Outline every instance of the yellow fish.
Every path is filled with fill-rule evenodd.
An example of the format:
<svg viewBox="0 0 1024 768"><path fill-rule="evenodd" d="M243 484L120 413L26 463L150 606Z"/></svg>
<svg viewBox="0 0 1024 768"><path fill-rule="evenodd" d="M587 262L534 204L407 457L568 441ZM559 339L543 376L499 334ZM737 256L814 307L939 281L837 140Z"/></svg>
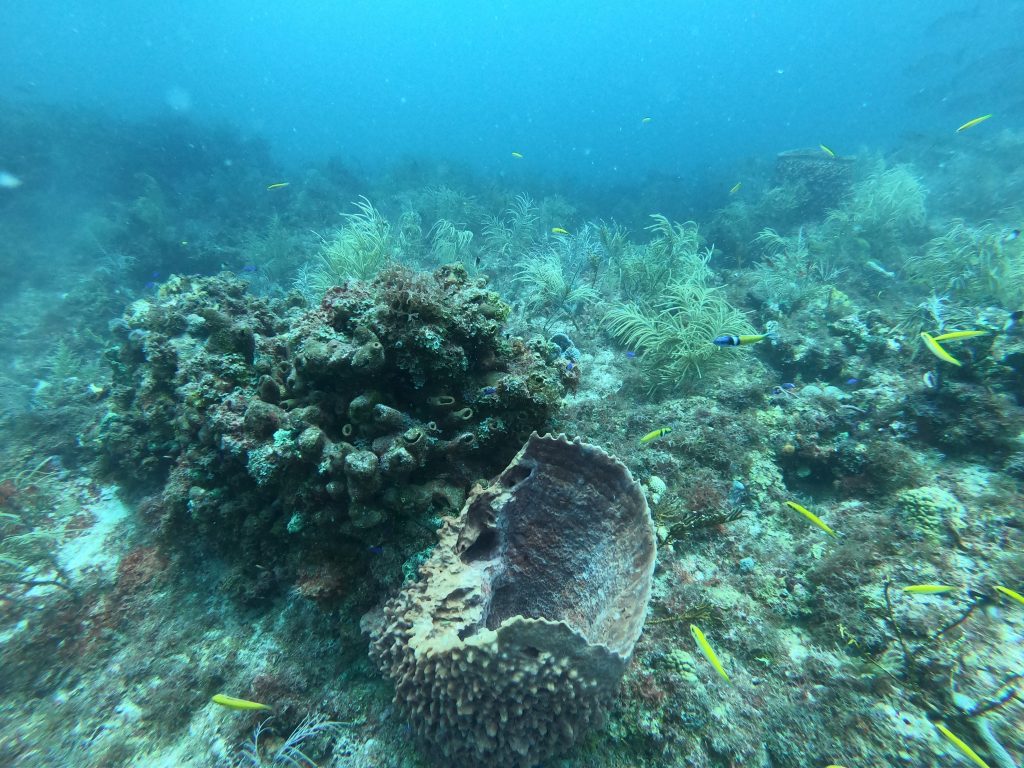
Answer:
<svg viewBox="0 0 1024 768"><path fill-rule="evenodd" d="M270 710L273 708L261 703L233 697L222 694L215 694L211 700L212 702L225 707L238 710Z"/></svg>
<svg viewBox="0 0 1024 768"><path fill-rule="evenodd" d="M690 630L692 635L706 658L720 675L728 682L730 679L719 659L707 640L703 632L695 625L691 623Z"/></svg>
<svg viewBox="0 0 1024 768"><path fill-rule="evenodd" d="M570 233L566 229L559 227L553 227L550 231L554 234L569 235Z"/></svg>
<svg viewBox="0 0 1024 768"><path fill-rule="evenodd" d="M663 427L648 433L639 440L639 444L642 445L668 434L673 431L671 427Z"/></svg>
<svg viewBox="0 0 1024 768"><path fill-rule="evenodd" d="M979 330L966 330L964 331L957 331L945 333L932 337L935 342L938 342L950 340L971 338L988 335L989 331Z"/></svg>
<svg viewBox="0 0 1024 768"><path fill-rule="evenodd" d="M642 124L647 124L651 122L653 118L649 117L645 117L641 119Z"/></svg>
<svg viewBox="0 0 1024 768"><path fill-rule="evenodd" d="M514 151L511 154L513 158L519 159L523 159L524 155L518 152Z"/></svg>
<svg viewBox="0 0 1024 768"><path fill-rule="evenodd" d="M959 589L955 586L926 584L913 585L902 588L904 592L915 594L941 594Z"/></svg>
<svg viewBox="0 0 1024 768"><path fill-rule="evenodd" d="M832 536L836 536L835 532L817 516L801 505L793 501L786 501L785 504L794 510L805 516L809 520L817 526Z"/></svg>
<svg viewBox="0 0 1024 768"><path fill-rule="evenodd" d="M729 194L736 194L740 190L742 186L742 182L738 182L729 189Z"/></svg>
<svg viewBox="0 0 1024 768"><path fill-rule="evenodd" d="M827 146L823 144L819 144L820 149L828 156L831 158L835 158L836 156L834 151Z"/></svg>
<svg viewBox="0 0 1024 768"><path fill-rule="evenodd" d="M938 343L936 339L926 332L921 332L920 336L928 350L939 359L959 367L962 365L957 359L952 356Z"/></svg>
<svg viewBox="0 0 1024 768"><path fill-rule="evenodd" d="M290 182L280 182L276 183L272 183L266 187L267 191L283 188L290 186Z"/></svg>
<svg viewBox="0 0 1024 768"><path fill-rule="evenodd" d="M956 131L958 134L987 120L993 116L992 114L988 114L970 120L959 127Z"/></svg>
<svg viewBox="0 0 1024 768"><path fill-rule="evenodd" d="M935 723L936 728L951 742L961 750L961 752L980 768L990 768L986 762L969 746L963 741L941 724Z"/></svg>
<svg viewBox="0 0 1024 768"><path fill-rule="evenodd" d="M1024 605L1024 596L1014 590L1001 586L995 585L994 589L1014 600Z"/></svg>

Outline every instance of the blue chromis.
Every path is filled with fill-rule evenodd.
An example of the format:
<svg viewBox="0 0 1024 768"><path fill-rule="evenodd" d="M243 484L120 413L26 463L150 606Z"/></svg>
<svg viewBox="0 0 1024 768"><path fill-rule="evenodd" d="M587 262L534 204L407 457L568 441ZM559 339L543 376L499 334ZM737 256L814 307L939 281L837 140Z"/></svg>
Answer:
<svg viewBox="0 0 1024 768"><path fill-rule="evenodd" d="M768 338L772 334L764 333L766 334L744 335L722 335L715 338L712 343L720 347L730 347L756 343Z"/></svg>

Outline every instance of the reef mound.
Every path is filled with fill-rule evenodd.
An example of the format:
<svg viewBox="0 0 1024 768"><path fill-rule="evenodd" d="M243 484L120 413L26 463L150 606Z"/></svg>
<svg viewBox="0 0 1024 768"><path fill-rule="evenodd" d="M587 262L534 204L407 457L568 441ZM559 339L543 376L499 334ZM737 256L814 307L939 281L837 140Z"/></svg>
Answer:
<svg viewBox="0 0 1024 768"><path fill-rule="evenodd" d="M396 703L434 754L452 764L528 768L570 747L585 730L602 722L604 705L612 698L641 632L650 594L656 551L654 532L645 497L625 466L594 445L534 433L509 465L489 486L475 486L457 518L449 519L440 530L438 544L418 575L384 609L383 621L371 630L371 654L396 685Z"/></svg>

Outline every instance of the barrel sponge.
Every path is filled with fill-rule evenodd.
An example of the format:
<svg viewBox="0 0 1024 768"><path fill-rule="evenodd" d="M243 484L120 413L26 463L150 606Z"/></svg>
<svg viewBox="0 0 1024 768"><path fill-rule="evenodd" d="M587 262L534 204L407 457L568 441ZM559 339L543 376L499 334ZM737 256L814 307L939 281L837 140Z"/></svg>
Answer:
<svg viewBox="0 0 1024 768"><path fill-rule="evenodd" d="M383 618L371 632L371 654L396 686L396 703L432 754L451 765L486 765L490 768L530 768L570 747L587 728L601 723L640 635L650 595L656 551L653 527L644 495L626 467L593 445L535 433L503 472L489 486L475 486L458 516L442 525L438 545L420 571L420 580L408 584L384 609Z"/></svg>

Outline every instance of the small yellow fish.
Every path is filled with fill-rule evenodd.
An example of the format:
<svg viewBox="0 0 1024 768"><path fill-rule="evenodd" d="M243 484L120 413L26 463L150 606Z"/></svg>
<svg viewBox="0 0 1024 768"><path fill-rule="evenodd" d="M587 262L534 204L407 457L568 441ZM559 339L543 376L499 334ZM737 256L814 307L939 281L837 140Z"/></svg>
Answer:
<svg viewBox="0 0 1024 768"><path fill-rule="evenodd" d="M988 114L970 120L959 127L956 131L958 134L987 120L993 116L992 114Z"/></svg>
<svg viewBox="0 0 1024 768"><path fill-rule="evenodd" d="M1012 599L1024 605L1024 596L1014 590L1001 586L995 585L994 589Z"/></svg>
<svg viewBox="0 0 1024 768"><path fill-rule="evenodd" d="M233 697L222 694L215 694L211 700L212 702L225 707L238 710L270 710L273 708L261 703Z"/></svg>
<svg viewBox="0 0 1024 768"><path fill-rule="evenodd" d="M720 347L725 347L738 346L756 343L762 341L767 338L773 337L773 334L768 333L764 334L744 335L725 335L719 336L712 340L712 343Z"/></svg>
<svg viewBox="0 0 1024 768"><path fill-rule="evenodd" d="M938 342L950 340L971 338L988 335L989 331L979 330L966 330L964 331L957 331L944 333L932 337L935 342Z"/></svg>
<svg viewBox="0 0 1024 768"><path fill-rule="evenodd" d="M695 625L691 623L690 628L691 633L701 650L703 654L721 676L728 682L730 679L719 659L707 640L703 632Z"/></svg>
<svg viewBox="0 0 1024 768"><path fill-rule="evenodd" d="M835 153L832 149L827 146L823 144L819 144L820 149L828 156L831 158L835 158L836 157Z"/></svg>
<svg viewBox="0 0 1024 768"><path fill-rule="evenodd" d="M785 504L794 510L805 516L809 520L817 526L832 536L836 536L835 532L817 516L801 505L793 501L786 501Z"/></svg>
<svg viewBox="0 0 1024 768"><path fill-rule="evenodd" d="M571 234L566 229L559 227L554 227L550 230L554 234L567 235Z"/></svg>
<svg viewBox="0 0 1024 768"><path fill-rule="evenodd" d="M523 159L524 155L521 153L514 151L511 154L512 157L516 159Z"/></svg>
<svg viewBox="0 0 1024 768"><path fill-rule="evenodd" d="M730 188L729 193L730 195L735 194L740 190L742 186L742 182L738 182Z"/></svg>
<svg viewBox="0 0 1024 768"><path fill-rule="evenodd" d="M969 746L963 741L941 724L935 723L936 728L966 756L980 768L990 768L986 762Z"/></svg>
<svg viewBox="0 0 1024 768"><path fill-rule="evenodd" d="M960 367L962 364L945 350L931 335L926 332L921 332L920 336L928 350L937 358L944 361Z"/></svg>
<svg viewBox="0 0 1024 768"><path fill-rule="evenodd" d="M649 117L643 117L641 121L642 124L647 124L651 122L653 118Z"/></svg>
<svg viewBox="0 0 1024 768"><path fill-rule="evenodd" d="M655 430L645 435L639 440L639 444L643 445L656 439L666 435L673 431L671 427L664 427Z"/></svg>
<svg viewBox="0 0 1024 768"><path fill-rule="evenodd" d="M266 187L267 191L283 188L290 186L290 182L280 182L276 183L272 183Z"/></svg>
<svg viewBox="0 0 1024 768"><path fill-rule="evenodd" d="M959 589L955 586L926 584L912 585L901 588L905 592L915 594L941 594Z"/></svg>

